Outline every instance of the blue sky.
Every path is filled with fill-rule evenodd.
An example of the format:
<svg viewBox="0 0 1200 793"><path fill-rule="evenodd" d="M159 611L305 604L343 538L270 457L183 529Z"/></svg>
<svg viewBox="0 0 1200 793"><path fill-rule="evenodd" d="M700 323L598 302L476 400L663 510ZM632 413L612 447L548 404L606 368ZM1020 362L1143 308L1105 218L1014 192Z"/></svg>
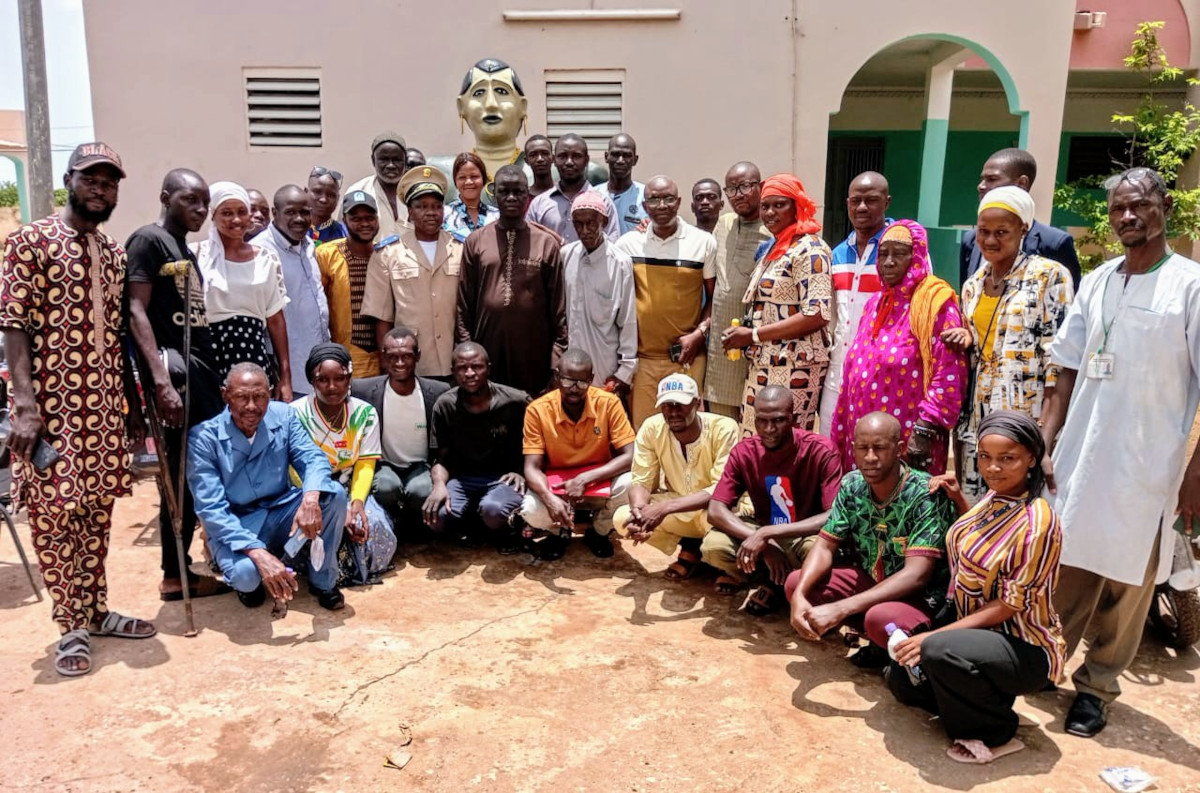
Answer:
<svg viewBox="0 0 1200 793"><path fill-rule="evenodd" d="M61 173L74 146L94 139L86 47L81 0L42 0L48 79L51 133L55 173ZM20 48L18 0L0 0L0 109L24 109L23 74ZM14 180L14 169L8 161L0 159L0 181Z"/></svg>

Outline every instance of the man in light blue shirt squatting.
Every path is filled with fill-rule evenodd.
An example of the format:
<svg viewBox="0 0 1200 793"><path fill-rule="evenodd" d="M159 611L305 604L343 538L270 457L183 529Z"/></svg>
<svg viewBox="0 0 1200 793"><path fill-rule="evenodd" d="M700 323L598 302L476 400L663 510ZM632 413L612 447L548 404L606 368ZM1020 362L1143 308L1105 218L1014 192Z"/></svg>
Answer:
<svg viewBox="0 0 1200 793"><path fill-rule="evenodd" d="M625 133L620 133L610 138L605 156L605 161L609 169L609 178L607 182L598 186L597 191L611 200L617 211L621 235L634 230L648 217L642 205L644 197L644 184L632 180L632 170L638 161L636 143L632 137Z"/></svg>
<svg viewBox="0 0 1200 793"><path fill-rule="evenodd" d="M274 198L273 222L251 240L252 244L268 248L277 254L281 262L286 290L289 300L283 311L286 322L292 378L293 399L310 394L312 389L305 375L305 363L312 348L318 344L331 341L328 304L315 254L315 247L309 236L311 213L308 194L297 185L285 185L276 192Z"/></svg>
<svg viewBox="0 0 1200 793"><path fill-rule="evenodd" d="M294 556L299 534L310 543L309 590L326 610L342 609L345 600L336 585L338 576L337 554L345 523L347 504L346 491L331 480L329 461L300 423L295 411L286 403L271 401L267 374L256 364L242 363L232 367L221 390L227 408L217 416L194 427L189 434L187 476L198 516L204 521L212 556L244 605L255 608L263 603L268 592L275 600L289 601L298 587L294 573L281 560L286 544ZM296 488L287 474L289 464L298 474L303 484ZM317 545L323 546L323 560Z"/></svg>

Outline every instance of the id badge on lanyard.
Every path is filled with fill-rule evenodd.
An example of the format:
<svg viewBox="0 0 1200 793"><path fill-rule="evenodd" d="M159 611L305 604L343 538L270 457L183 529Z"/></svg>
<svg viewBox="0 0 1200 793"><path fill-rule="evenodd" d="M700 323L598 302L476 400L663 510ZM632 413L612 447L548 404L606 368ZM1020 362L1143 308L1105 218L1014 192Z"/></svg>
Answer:
<svg viewBox="0 0 1200 793"><path fill-rule="evenodd" d="M1109 275L1105 283L1100 306L1103 337L1101 344L1097 351L1088 356L1086 370L1086 378L1096 380L1110 380L1114 377L1115 363L1115 356L1107 350L1110 335L1124 307L1124 292L1118 299L1116 310L1111 320L1106 322L1104 318L1104 311L1107 300L1108 288L1112 278L1118 272L1115 268Z"/></svg>
<svg viewBox="0 0 1200 793"><path fill-rule="evenodd" d="M1104 323L1104 307L1107 297L1108 288L1113 275L1119 274L1119 269L1113 269L1105 282L1101 303L1101 316L1103 332L1103 340L1098 350L1088 357L1086 375L1087 379L1102 380L1111 380L1114 376L1116 362L1115 357L1107 348L1111 332L1126 305L1125 300L1128 295L1129 275L1125 275L1126 283L1112 319ZM1155 272L1173 255L1173 250L1142 274L1149 275Z"/></svg>

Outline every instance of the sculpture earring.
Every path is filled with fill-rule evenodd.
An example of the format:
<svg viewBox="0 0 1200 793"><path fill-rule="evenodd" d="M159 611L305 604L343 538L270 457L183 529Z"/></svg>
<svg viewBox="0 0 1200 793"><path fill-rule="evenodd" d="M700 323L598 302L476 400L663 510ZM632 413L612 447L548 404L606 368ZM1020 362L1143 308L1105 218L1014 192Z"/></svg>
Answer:
<svg viewBox="0 0 1200 793"><path fill-rule="evenodd" d="M460 134L461 136L464 132L464 120L462 116L460 114Z"/></svg>
<svg viewBox="0 0 1200 793"><path fill-rule="evenodd" d="M522 127L523 133L528 137L527 121L527 117L522 119Z"/></svg>

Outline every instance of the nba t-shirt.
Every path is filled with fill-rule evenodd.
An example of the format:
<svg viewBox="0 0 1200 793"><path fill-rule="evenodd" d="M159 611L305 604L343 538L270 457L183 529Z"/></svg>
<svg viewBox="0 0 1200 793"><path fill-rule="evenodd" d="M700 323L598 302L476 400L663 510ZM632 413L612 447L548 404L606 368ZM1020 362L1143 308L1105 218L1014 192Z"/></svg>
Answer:
<svg viewBox="0 0 1200 793"><path fill-rule="evenodd" d="M742 440L731 451L723 474L711 498L733 508L744 493L748 493L755 511L755 521L759 526L793 523L829 510L837 494L842 474L839 456L830 440L820 435L794 427L792 438L774 450L767 450L758 436Z"/></svg>

